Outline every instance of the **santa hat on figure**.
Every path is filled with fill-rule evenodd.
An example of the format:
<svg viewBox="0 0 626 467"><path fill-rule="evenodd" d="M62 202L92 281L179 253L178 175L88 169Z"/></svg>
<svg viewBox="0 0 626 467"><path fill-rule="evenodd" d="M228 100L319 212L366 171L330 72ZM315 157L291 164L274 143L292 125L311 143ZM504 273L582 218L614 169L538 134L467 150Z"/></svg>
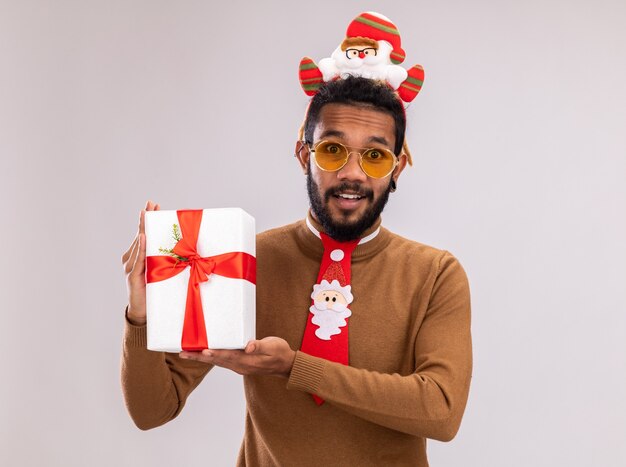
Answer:
<svg viewBox="0 0 626 467"><path fill-rule="evenodd" d="M319 67L310 57L305 57L301 60L299 70L299 79L304 92L310 96L315 94L323 82L343 78L350 75L385 81L395 90L404 102L411 102L421 90L424 78L424 71L421 65L415 65L408 70L398 65L405 60L405 52L401 46L401 39L398 29L390 19L381 14L373 12L365 12L356 17L348 26L345 39L330 56L319 61Z"/></svg>
<svg viewBox="0 0 626 467"><path fill-rule="evenodd" d="M386 41L393 47L390 56L391 61L395 64L399 64L403 62L405 58L405 53L401 46L400 34L397 28L388 18L381 14L373 12L366 12L356 17L347 28L346 37L351 38L363 37L372 39L378 41Z"/></svg>

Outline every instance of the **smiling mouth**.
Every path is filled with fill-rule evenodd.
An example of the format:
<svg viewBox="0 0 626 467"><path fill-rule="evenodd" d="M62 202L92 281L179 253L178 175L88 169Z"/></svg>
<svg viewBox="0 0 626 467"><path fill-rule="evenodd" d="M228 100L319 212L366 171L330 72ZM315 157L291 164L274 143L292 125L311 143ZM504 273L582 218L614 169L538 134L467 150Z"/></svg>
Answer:
<svg viewBox="0 0 626 467"><path fill-rule="evenodd" d="M373 201L373 192L359 184L344 182L326 191L325 196L326 203L332 197L341 203L345 203L347 207L349 202L355 205L360 201L365 200Z"/></svg>
<svg viewBox="0 0 626 467"><path fill-rule="evenodd" d="M359 200L366 197L364 195L347 193L336 193L335 192L334 197L342 199L353 200Z"/></svg>

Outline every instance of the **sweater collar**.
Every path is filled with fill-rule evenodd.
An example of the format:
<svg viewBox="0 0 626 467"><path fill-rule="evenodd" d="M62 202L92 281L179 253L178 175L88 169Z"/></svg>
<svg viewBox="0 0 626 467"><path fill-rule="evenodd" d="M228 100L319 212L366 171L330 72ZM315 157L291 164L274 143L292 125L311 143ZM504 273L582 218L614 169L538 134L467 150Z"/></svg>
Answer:
<svg viewBox="0 0 626 467"><path fill-rule="evenodd" d="M355 249L352 254L352 262L357 261L371 256L377 253L387 246L390 240L390 234L388 230L381 226L382 220L380 216L373 225L363 233L361 240ZM319 233L324 231L323 227L314 219L309 211L306 218L300 222L297 238L303 252L316 259L320 260L323 253L323 247Z"/></svg>

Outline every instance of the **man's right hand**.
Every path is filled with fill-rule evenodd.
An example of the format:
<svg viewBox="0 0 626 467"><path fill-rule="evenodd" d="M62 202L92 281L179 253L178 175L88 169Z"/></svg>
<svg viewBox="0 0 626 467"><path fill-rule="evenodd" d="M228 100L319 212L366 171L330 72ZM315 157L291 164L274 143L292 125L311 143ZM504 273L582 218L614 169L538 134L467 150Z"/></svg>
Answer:
<svg viewBox="0 0 626 467"><path fill-rule="evenodd" d="M140 213L138 232L135 238L127 251L123 254L122 259L123 266L126 279L129 302L127 316L130 322L136 325L144 325L146 322L146 294L145 271L146 244L145 241L145 224L144 217L146 211L159 210L159 205L148 201L144 209Z"/></svg>

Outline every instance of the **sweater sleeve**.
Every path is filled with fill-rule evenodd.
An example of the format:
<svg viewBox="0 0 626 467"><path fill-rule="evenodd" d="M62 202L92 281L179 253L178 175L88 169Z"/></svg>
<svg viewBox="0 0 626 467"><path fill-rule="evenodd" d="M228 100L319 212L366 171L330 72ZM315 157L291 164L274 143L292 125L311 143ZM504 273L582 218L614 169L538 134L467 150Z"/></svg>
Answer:
<svg viewBox="0 0 626 467"><path fill-rule="evenodd" d="M138 428L146 430L160 426L175 418L182 410L188 396L202 380L211 368L211 365L195 361L179 359L178 354L152 351L147 349L146 326L135 326L126 319L121 360L121 382L124 397L129 414Z"/></svg>
<svg viewBox="0 0 626 467"><path fill-rule="evenodd" d="M417 334L414 347L415 371L410 375L386 374L347 366L298 352L286 387L316 394L330 403L352 414L374 423L412 435L446 441L451 440L458 431L467 400L472 370L472 354L470 324L470 305L469 286L465 272L455 257L446 252L441 258L425 317Z"/></svg>

